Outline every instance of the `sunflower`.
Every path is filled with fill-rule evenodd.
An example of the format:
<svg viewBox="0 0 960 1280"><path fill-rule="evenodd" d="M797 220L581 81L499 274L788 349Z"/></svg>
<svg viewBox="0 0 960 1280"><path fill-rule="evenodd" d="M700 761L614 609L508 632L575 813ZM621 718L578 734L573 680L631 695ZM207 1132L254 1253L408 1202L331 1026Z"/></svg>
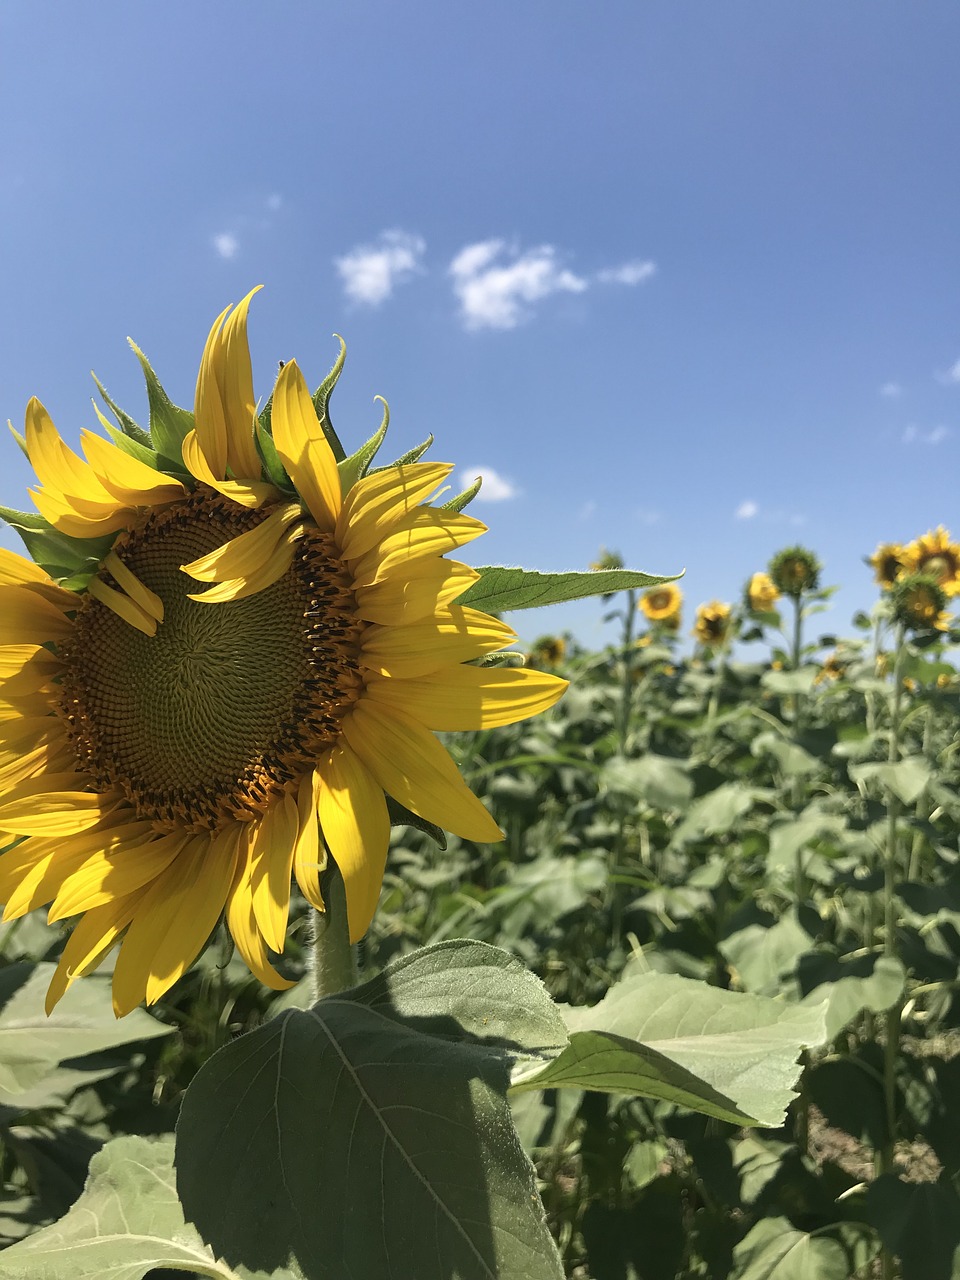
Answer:
<svg viewBox="0 0 960 1280"><path fill-rule="evenodd" d="M682 591L673 583L666 583L647 590L640 599L639 608L650 621L671 627L678 626L683 597Z"/></svg>
<svg viewBox="0 0 960 1280"><path fill-rule="evenodd" d="M895 587L893 597L893 611L895 619L911 630L933 630L946 631L949 627L953 617L945 611L947 596L945 589L933 574L907 573L900 578Z"/></svg>
<svg viewBox="0 0 960 1280"><path fill-rule="evenodd" d="M695 624L692 633L703 645L716 646L724 642L728 633L731 615L731 605L714 600L707 604L703 604L698 607Z"/></svg>
<svg viewBox="0 0 960 1280"><path fill-rule="evenodd" d="M562 636L545 635L538 638L533 644L528 659L528 665L538 669L544 667L557 667L564 661L567 651L566 639Z"/></svg>
<svg viewBox="0 0 960 1280"><path fill-rule="evenodd" d="M918 538L907 546L904 553L904 565L907 573L919 573L933 576L948 597L960 593L960 545L952 541L949 533L942 525Z"/></svg>
<svg viewBox="0 0 960 1280"><path fill-rule="evenodd" d="M797 545L778 552L772 559L768 567L771 580L779 591L798 600L804 592L818 590L821 567L818 558L807 548Z"/></svg>
<svg viewBox="0 0 960 1280"><path fill-rule="evenodd" d="M891 589L905 568L905 549L901 544L891 543L880 543L872 556L867 559L874 571L874 579L883 590L887 591Z"/></svg>
<svg viewBox="0 0 960 1280"><path fill-rule="evenodd" d="M216 320L201 358L194 417L170 405L142 357L164 448L130 423L130 434L82 432L83 459L64 444L40 401L30 400L23 443L40 483L31 493L42 516L22 519L55 545L88 551L85 571L59 582L40 565L4 550L0 566L0 831L17 841L0 859L0 896L8 920L50 902L49 921L79 916L50 985L47 1009L120 940L113 982L115 1013L156 1001L192 964L223 913L238 950L258 978L276 990L289 985L268 957L283 950L294 878L307 902L323 911L319 878L329 850L344 878L351 940L365 933L378 902L389 837L388 797L427 821L475 842L501 839L497 823L468 788L433 731L467 730L515 722L551 706L567 685L553 675L471 662L514 642L514 631L495 618L454 602L479 575L444 555L477 537L485 526L451 505L430 505L452 465L411 460L369 472L374 443L338 464L322 420L295 361L282 366L268 410L258 417L245 327L251 294ZM178 422L183 466L167 446ZM343 354L324 387L336 382Z"/></svg>
<svg viewBox="0 0 960 1280"><path fill-rule="evenodd" d="M763 572L757 572L752 575L747 586L746 592L747 602L751 610L758 612L765 612L770 611L780 597L780 592L768 574Z"/></svg>

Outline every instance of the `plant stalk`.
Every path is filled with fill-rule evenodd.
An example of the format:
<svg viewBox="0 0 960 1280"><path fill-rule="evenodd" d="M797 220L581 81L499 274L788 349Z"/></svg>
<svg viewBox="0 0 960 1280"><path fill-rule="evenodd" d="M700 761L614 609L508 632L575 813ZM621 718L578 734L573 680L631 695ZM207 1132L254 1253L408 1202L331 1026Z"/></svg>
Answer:
<svg viewBox="0 0 960 1280"><path fill-rule="evenodd" d="M354 986L358 981L356 950L350 943L345 888L341 873L332 858L328 856L328 866L321 878L321 889L326 909L323 913L310 909L312 957L311 971L315 999L319 1000Z"/></svg>

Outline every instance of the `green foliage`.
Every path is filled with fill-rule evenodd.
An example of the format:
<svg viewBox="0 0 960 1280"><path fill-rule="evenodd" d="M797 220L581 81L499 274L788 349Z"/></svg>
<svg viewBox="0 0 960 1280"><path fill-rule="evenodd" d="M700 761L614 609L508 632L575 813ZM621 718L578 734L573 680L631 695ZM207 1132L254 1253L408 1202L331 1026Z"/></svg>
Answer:
<svg viewBox="0 0 960 1280"><path fill-rule="evenodd" d="M674 580L678 575L667 577L626 570L607 570L591 572L543 573L516 568L488 566L477 569L481 576L460 598L459 603L491 613L539 607L632 589L643 588Z"/></svg>

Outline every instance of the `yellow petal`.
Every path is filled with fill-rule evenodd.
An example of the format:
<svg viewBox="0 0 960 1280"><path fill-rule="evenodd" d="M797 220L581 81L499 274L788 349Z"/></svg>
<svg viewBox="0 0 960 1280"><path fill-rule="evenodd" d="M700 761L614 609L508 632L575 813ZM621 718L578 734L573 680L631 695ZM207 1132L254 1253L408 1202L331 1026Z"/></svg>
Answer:
<svg viewBox="0 0 960 1280"><path fill-rule="evenodd" d="M206 555L179 567L200 582L216 582L243 577L259 569L269 560L283 533L301 514L300 504L290 503L280 507L264 519L260 524L230 540Z"/></svg>
<svg viewBox="0 0 960 1280"><path fill-rule="evenodd" d="M438 611L427 621L400 626L369 626L363 634L361 663L366 667L381 674L406 678L417 677L450 664L464 662L504 648L516 640L516 633L504 623L483 612L455 605Z"/></svg>
<svg viewBox="0 0 960 1280"><path fill-rule="evenodd" d="M265 502L278 499L280 495L273 485L263 482L242 482L224 479L214 473L203 451L196 430L187 433L182 444L182 455L185 466L195 478L208 485L239 505L249 508L257 508Z"/></svg>
<svg viewBox="0 0 960 1280"><path fill-rule="evenodd" d="M320 888L319 874L327 868L327 850L320 845L318 811L320 781L315 771L302 777L299 785L297 801L298 805L299 828L294 856L294 874L305 899L317 910L323 912L325 907Z"/></svg>
<svg viewBox="0 0 960 1280"><path fill-rule="evenodd" d="M227 429L227 464L235 477L250 480L260 480L261 463L254 441L256 409L247 332L247 315L251 299L262 286L257 286L247 294L228 317L221 331L216 356L216 373Z"/></svg>
<svg viewBox="0 0 960 1280"><path fill-rule="evenodd" d="M358 587L382 580L395 572L403 573L410 562L422 557L445 555L486 532L487 526L471 517L437 508L420 507L396 524L373 549L350 566Z"/></svg>
<svg viewBox="0 0 960 1280"><path fill-rule="evenodd" d="M444 610L476 581L481 575L459 562L436 559L413 561L403 574L392 575L384 581L355 590L359 617L386 626L397 626L421 621L439 610Z"/></svg>
<svg viewBox="0 0 960 1280"><path fill-rule="evenodd" d="M493 818L466 785L448 753L429 730L398 711L364 699L343 722L342 731L348 743L383 789L414 813L464 838L480 842L499 841L502 833Z"/></svg>
<svg viewBox="0 0 960 1280"><path fill-rule="evenodd" d="M382 788L350 747L338 744L318 766L320 782L318 814L325 841L342 875L345 888L351 942L356 942L367 931L379 901L389 841L390 824Z"/></svg>
<svg viewBox="0 0 960 1280"><path fill-rule="evenodd" d="M147 890L140 890L126 898L111 902L88 912L80 919L67 942L48 990L44 1010L49 1015L64 993L76 979L96 969L134 916Z"/></svg>
<svg viewBox="0 0 960 1280"><path fill-rule="evenodd" d="M546 710L556 702L568 686L568 682L552 675L534 670L499 667L452 666L415 679L401 679L372 676L367 683L366 696L379 703L399 710L435 731L476 730L511 724Z"/></svg>
<svg viewBox="0 0 960 1280"><path fill-rule="evenodd" d="M201 360L195 395L195 416L196 430L189 435L194 435L206 466L215 480L221 480L225 477L227 462L227 426L216 372L221 330L230 309L229 305L216 319L207 338ZM189 468L194 471L186 457L186 441L184 441L184 459ZM193 472L200 480L205 478Z"/></svg>
<svg viewBox="0 0 960 1280"><path fill-rule="evenodd" d="M89 582L88 593L102 603L128 624L149 637L155 637L158 624L156 618L147 612L133 599L106 585L101 579L95 577Z"/></svg>
<svg viewBox="0 0 960 1280"><path fill-rule="evenodd" d="M163 620L164 608L162 600L139 579L120 558L115 552L110 551L104 561L103 566L114 578L122 590L131 598L141 611L159 622Z"/></svg>
<svg viewBox="0 0 960 1280"><path fill-rule="evenodd" d="M162 473L89 430L85 429L80 432L84 453L104 490L116 500L126 506L150 506L174 501L183 496L185 489L181 482Z"/></svg>
<svg viewBox="0 0 960 1280"><path fill-rule="evenodd" d="M61 668L61 662L50 651L34 644L16 644L12 645L0 645L0 692L5 700L29 698L48 684Z"/></svg>
<svg viewBox="0 0 960 1280"><path fill-rule="evenodd" d="M120 1017L144 1000L153 1004L188 969L209 938L223 908L235 874L241 823L231 824L215 836L201 835L192 838L170 866L156 878L146 891L126 935L118 957L113 980L114 1011Z"/></svg>
<svg viewBox="0 0 960 1280"><path fill-rule="evenodd" d="M339 474L333 453L323 434L307 385L295 361L289 361L279 373L273 396L271 423L277 453L320 530L328 533L334 530L341 507L341 492Z"/></svg>
<svg viewBox="0 0 960 1280"><path fill-rule="evenodd" d="M283 952L289 911L292 866L299 829L298 805L290 795L286 794L268 808L257 825L252 844L251 892L253 908L257 923L268 946L277 953Z"/></svg>
<svg viewBox="0 0 960 1280"><path fill-rule="evenodd" d="M344 498L336 529L336 539L345 559L351 560L363 556L377 544L395 521L411 511L449 475L453 468L452 464L436 463L408 463L389 467L360 479Z"/></svg>
<svg viewBox="0 0 960 1280"><path fill-rule="evenodd" d="M25 586L0 586L0 645L17 645L29 643L42 643L65 639L73 630L73 623L65 617L63 612L42 595Z"/></svg>
<svg viewBox="0 0 960 1280"><path fill-rule="evenodd" d="M187 837L173 834L159 837L151 830L116 843L110 848L101 849L85 859L82 866L64 878L48 913L48 922L52 923L62 918L91 910L108 902L124 897L154 880L174 859L187 842ZM133 830L141 824L131 824Z"/></svg>
<svg viewBox="0 0 960 1280"><path fill-rule="evenodd" d="M85 792L49 791L23 797L0 804L0 830L16 835L72 836L88 829L100 821L116 801L115 797Z"/></svg>
<svg viewBox="0 0 960 1280"><path fill-rule="evenodd" d="M256 920L252 902L251 881L252 862L247 852L245 838L241 836L241 848L233 885L226 904L226 921L237 948L253 974L263 983L274 990L284 990L295 984L291 981L283 978L270 963L267 957L266 948Z"/></svg>
<svg viewBox="0 0 960 1280"><path fill-rule="evenodd" d="M29 582L44 583L49 583L53 581L45 571L33 561L5 548L0 548L0 585L17 585Z"/></svg>
<svg viewBox="0 0 960 1280"><path fill-rule="evenodd" d="M28 456L41 485L69 502L72 497L89 500L95 503L115 505L112 496L104 487L91 467L64 443L45 408L34 396L28 403L25 416L25 439Z"/></svg>
<svg viewBox="0 0 960 1280"><path fill-rule="evenodd" d="M302 527L296 527L286 531L267 559L261 566L244 577L228 579L218 583L204 592L187 594L189 599L202 603L212 604L241 599L262 591L280 579L289 569L293 562L296 542L302 535Z"/></svg>
<svg viewBox="0 0 960 1280"><path fill-rule="evenodd" d="M21 716L0 722L0 752L5 753L15 746L21 749L24 743L29 743L35 746L47 745L51 742L64 742L66 738L63 722L55 714L43 714L35 716Z"/></svg>

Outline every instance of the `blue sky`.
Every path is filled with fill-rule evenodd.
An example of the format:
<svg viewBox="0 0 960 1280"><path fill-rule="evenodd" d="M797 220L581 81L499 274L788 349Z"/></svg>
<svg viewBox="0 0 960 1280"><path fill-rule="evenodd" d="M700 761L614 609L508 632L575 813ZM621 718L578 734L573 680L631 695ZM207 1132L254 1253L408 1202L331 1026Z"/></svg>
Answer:
<svg viewBox="0 0 960 1280"><path fill-rule="evenodd" d="M378 425L377 393L390 401L394 455L434 432L436 456L488 474L487 500L472 508L491 528L466 558L553 570L585 567L605 544L635 567L666 573L686 567L686 601L733 597L778 548L799 540L816 550L841 593L826 625L840 631L874 593L862 558L882 539L909 539L942 521L960 535L957 483L960 444L959 9L954 0L783 3L604 0L604 4L356 0L350 4L57 3L7 0L0 11L0 413L20 427L27 398L37 393L68 440L93 424L91 367L125 408L146 417L138 366L124 343L128 333L146 350L174 399L191 406L200 351L213 317L259 282L250 323L256 386L265 398L279 360L295 356L314 384L328 369L342 333L349 353L332 416L348 448ZM523 636L572 627L588 645L604 642L599 601L514 618ZM0 504L26 508L29 471L12 441L1 446Z"/></svg>

